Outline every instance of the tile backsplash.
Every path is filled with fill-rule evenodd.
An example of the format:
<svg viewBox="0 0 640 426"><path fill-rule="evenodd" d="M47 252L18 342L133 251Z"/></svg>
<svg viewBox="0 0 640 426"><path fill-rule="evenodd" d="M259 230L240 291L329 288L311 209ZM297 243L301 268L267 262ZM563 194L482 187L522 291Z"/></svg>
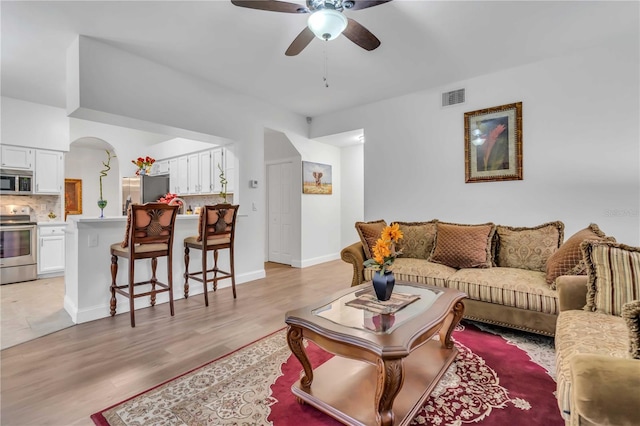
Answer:
<svg viewBox="0 0 640 426"><path fill-rule="evenodd" d="M31 220L38 222L45 222L50 220L48 216L49 212L53 211L57 216L55 220L60 221L64 221L64 212L62 211L61 200L61 196L55 195L31 195L27 196L19 195L2 195L0 198L0 206L12 205L29 206L31 209Z"/></svg>

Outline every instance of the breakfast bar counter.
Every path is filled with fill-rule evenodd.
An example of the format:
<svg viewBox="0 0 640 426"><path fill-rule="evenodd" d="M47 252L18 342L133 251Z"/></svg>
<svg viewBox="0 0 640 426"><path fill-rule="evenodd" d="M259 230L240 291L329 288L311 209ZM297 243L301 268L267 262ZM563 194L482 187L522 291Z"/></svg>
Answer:
<svg viewBox="0 0 640 426"><path fill-rule="evenodd" d="M66 230L65 255L66 259L65 276L65 290L64 307L75 323L82 323L109 316L109 306L111 277L110 268L111 261L110 246L124 239L127 216L96 218L77 216L69 216ZM184 255L183 242L184 238L197 234L198 215L177 215L173 245L173 275L174 299L184 298L183 286L184 280ZM136 280L151 276L151 262L137 262L135 270ZM160 281L166 282L166 258L158 258L157 275ZM120 259L119 270L125 273L118 273L118 283L126 283L127 260ZM118 296L118 315L129 311L129 305L126 298ZM189 291L191 297L203 293L203 287L194 282ZM199 265L201 260L199 251L192 251L190 265ZM148 298L142 298L136 301L136 309L150 306ZM228 265L228 253L224 251L220 253L219 261L221 265ZM158 294L156 304L168 302L168 293ZM223 280L218 288L230 287L230 280Z"/></svg>

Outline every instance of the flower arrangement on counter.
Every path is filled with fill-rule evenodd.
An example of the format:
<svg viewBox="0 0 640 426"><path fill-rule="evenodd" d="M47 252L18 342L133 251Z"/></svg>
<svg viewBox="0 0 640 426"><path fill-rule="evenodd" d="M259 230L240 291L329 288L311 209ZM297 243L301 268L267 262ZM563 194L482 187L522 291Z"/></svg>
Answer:
<svg viewBox="0 0 640 426"><path fill-rule="evenodd" d="M159 199L158 200L159 204L160 203L170 204L174 199L178 198L178 195L174 193L169 192ZM177 200L176 203L181 206L182 202L179 200Z"/></svg>
<svg viewBox="0 0 640 426"><path fill-rule="evenodd" d="M399 230L399 225L395 223L384 228L381 233L381 237L377 240L375 245L373 248L373 257L364 262L364 266L368 267L372 267L376 270L380 271L380 274L384 274L386 269L391 267L398 255L402 254L401 250L396 251L396 243L403 238L403 233Z"/></svg>
<svg viewBox="0 0 640 426"><path fill-rule="evenodd" d="M147 156L145 157L139 157L135 160L130 161L139 168L136 172L136 175L145 174L149 174L151 171L151 166L157 161L151 157Z"/></svg>

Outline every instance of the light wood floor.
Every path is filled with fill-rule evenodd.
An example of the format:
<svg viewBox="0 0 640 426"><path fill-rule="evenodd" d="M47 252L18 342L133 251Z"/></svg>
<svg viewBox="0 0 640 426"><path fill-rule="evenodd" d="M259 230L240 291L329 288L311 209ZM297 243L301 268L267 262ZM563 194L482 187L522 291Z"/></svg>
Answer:
<svg viewBox="0 0 640 426"><path fill-rule="evenodd" d="M338 260L302 269L267 263L267 278L237 286L237 300L233 299L230 288L223 288L209 295L210 306L205 308L202 294L175 302L176 316L170 317L168 303L136 311L136 328L130 328L128 313L71 327L1 351L1 397L0 424L25 426L38 425L91 425L90 415L243 346L285 326L284 315L286 311L309 304L320 297L350 286L352 266ZM193 281L192 286L201 285Z"/></svg>

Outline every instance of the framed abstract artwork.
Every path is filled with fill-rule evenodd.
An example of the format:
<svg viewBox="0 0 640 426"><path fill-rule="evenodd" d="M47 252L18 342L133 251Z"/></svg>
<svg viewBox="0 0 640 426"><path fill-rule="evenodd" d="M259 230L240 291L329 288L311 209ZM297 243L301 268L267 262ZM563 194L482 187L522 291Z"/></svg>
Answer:
<svg viewBox="0 0 640 426"><path fill-rule="evenodd" d="M332 166L330 165L323 164L312 162L302 161L303 189L303 194L311 194L328 195L332 194Z"/></svg>
<svg viewBox="0 0 640 426"><path fill-rule="evenodd" d="M522 159L522 102L510 104L464 113L465 147L465 183L509 180L523 180Z"/></svg>

